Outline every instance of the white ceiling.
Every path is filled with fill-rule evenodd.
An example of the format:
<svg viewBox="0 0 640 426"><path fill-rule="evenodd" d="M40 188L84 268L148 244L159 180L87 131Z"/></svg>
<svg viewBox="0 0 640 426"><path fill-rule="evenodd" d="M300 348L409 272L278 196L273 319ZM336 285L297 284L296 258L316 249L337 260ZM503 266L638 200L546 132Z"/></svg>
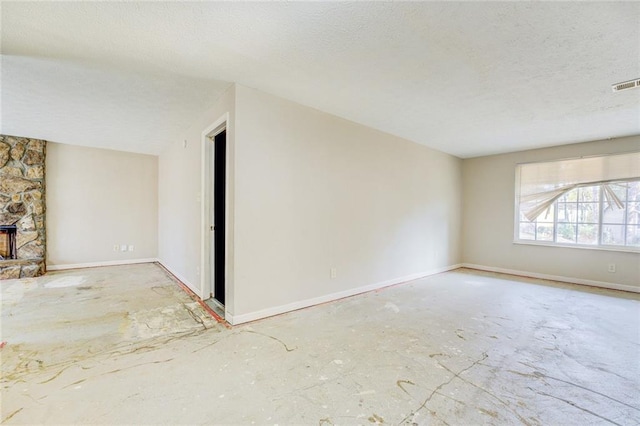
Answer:
<svg viewBox="0 0 640 426"><path fill-rule="evenodd" d="M376 2L269 2L263 3L213 2L2 2L1 132L74 144L156 154L172 141L234 81L391 133L463 158L635 134L640 134L640 89L612 94L610 84L640 77L640 3L529 2L479 3L436 2L400 3Z"/></svg>

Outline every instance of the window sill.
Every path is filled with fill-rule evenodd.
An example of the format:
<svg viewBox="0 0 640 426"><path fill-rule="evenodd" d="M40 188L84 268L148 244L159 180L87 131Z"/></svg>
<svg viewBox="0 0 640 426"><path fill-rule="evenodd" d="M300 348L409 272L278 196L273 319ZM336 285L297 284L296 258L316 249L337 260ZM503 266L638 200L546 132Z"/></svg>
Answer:
<svg viewBox="0 0 640 426"><path fill-rule="evenodd" d="M561 248L584 249L591 250L608 251L619 252L640 253L640 248L633 247L617 246L597 246L587 245L567 244L544 242L539 241L519 240L515 240L512 244L523 245L528 245Z"/></svg>

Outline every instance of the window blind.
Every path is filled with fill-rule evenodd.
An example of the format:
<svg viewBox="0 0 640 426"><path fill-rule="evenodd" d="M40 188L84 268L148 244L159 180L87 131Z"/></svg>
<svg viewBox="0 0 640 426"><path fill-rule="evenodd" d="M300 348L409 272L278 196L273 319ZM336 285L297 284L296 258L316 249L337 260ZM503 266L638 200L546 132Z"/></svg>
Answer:
<svg viewBox="0 0 640 426"><path fill-rule="evenodd" d="M529 221L533 221L550 207L559 198L568 192L578 187L602 185L605 198L608 204L619 208L623 205L609 185L615 183L640 179L640 152L629 153L536 163L519 164L516 168L516 178L519 210Z"/></svg>

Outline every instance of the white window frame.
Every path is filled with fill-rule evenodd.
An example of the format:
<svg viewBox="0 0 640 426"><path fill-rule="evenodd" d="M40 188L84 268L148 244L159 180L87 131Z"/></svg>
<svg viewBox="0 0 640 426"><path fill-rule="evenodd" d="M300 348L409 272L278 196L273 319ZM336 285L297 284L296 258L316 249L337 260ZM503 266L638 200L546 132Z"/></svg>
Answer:
<svg viewBox="0 0 640 426"><path fill-rule="evenodd" d="M553 202L552 207L554 210L554 218L552 223L553 227L553 241L544 241L524 239L520 239L520 226L521 222L520 215L520 194L521 184L520 179L519 166L537 163L551 163L554 161L543 161L545 162L520 163L516 165L514 216L514 236L513 243L516 244L571 248L597 250L612 251L631 252L640 253L640 247L636 246L602 244L603 220L603 211L606 205L602 184L591 185L599 187L598 207L599 211L597 224L598 228L597 244L583 244L577 243L577 234L576 237L576 243L571 243L557 242L558 228L558 198ZM629 201L629 190L627 189L624 205L625 212L624 217L624 223L615 225L623 225L625 232L625 243L627 238L628 215ZM590 157L579 157L584 158L606 157L607 155L598 155ZM639 177L627 180L640 181L640 175ZM580 223L576 220L576 233L577 227ZM556 161L573 160L571 159L562 159ZM609 155L620 155L618 153ZM535 226L537 231L537 223Z"/></svg>

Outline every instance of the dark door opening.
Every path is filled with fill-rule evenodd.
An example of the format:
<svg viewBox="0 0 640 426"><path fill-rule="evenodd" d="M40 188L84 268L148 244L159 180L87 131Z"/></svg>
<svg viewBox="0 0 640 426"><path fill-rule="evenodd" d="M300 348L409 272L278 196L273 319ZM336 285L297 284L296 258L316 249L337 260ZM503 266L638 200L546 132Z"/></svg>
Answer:
<svg viewBox="0 0 640 426"><path fill-rule="evenodd" d="M225 305L225 236L226 222L225 218L226 196L226 130L224 130L215 136L214 141L214 192L213 196L214 200L214 274L214 297L220 304Z"/></svg>

